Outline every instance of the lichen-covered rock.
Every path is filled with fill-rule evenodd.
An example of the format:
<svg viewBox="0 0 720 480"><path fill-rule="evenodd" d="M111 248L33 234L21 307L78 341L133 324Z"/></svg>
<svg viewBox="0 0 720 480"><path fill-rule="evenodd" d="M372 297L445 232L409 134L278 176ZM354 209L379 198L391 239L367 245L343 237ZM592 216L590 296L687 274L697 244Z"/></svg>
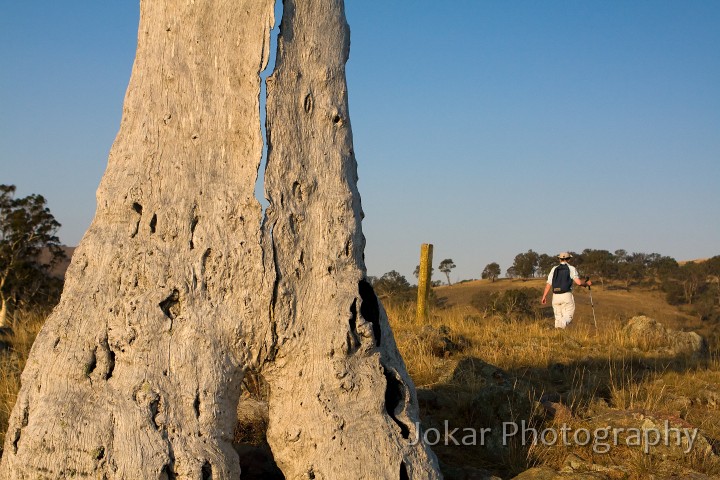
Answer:
<svg viewBox="0 0 720 480"><path fill-rule="evenodd" d="M385 313L365 278L360 201L348 110L344 67L350 47L342 0L285 0L275 72L268 81L267 118L268 157L265 190L270 203L265 219L254 193L263 144L259 120L260 71L267 65L274 0L220 0L213 2L142 0L137 55L125 101L122 123L98 192L96 217L73 257L62 298L37 339L22 377L22 387L11 417L0 470L0 478L213 479L240 479L240 460L233 442L245 372L259 376L267 386L267 438L275 460L287 479L440 479L436 458L424 444L410 445L418 419L416 393L396 347ZM239 409L251 418L264 415L262 402Z"/></svg>
<svg viewBox="0 0 720 480"><path fill-rule="evenodd" d="M628 437L631 432L649 432L647 437L643 436L640 440L644 442L649 439L651 443L644 443L633 447L638 451L667 460L678 460L690 454L717 461L717 457L710 442L699 428L678 417L633 410L622 410L606 408L598 410L589 422L589 429L607 429L620 432L620 444L632 443Z"/></svg>
<svg viewBox="0 0 720 480"><path fill-rule="evenodd" d="M425 325L417 336L418 342L430 351L429 353L437 357L447 357L465 351L470 345L470 341L463 336L452 332L450 328L444 325L437 327L430 325Z"/></svg>
<svg viewBox="0 0 720 480"><path fill-rule="evenodd" d="M660 322L646 316L635 316L623 328L623 334L636 347L644 351L658 351L672 355L685 355L697 357L705 357L708 353L708 348L706 340L695 332L685 332L666 329Z"/></svg>

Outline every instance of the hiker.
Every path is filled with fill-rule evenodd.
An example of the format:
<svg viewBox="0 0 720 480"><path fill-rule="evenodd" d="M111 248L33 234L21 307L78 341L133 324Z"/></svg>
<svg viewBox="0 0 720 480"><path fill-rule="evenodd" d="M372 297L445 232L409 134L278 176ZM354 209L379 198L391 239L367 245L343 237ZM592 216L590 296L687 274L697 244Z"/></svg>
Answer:
<svg viewBox="0 0 720 480"><path fill-rule="evenodd" d="M572 320L574 314L575 308L574 298L572 292L573 283L583 287L589 287L593 283L588 280L581 280L575 267L567 263L573 256L567 252L562 252L557 256L561 263L553 267L549 273L541 302L543 304L547 304L547 296L552 288L553 293L552 304L555 320L555 328L566 328Z"/></svg>

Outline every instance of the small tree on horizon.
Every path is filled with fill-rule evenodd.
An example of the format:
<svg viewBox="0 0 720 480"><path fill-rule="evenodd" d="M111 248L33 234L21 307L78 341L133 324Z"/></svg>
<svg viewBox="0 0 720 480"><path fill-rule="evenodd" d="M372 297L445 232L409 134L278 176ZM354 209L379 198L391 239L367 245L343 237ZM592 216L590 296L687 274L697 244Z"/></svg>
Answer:
<svg viewBox="0 0 720 480"><path fill-rule="evenodd" d="M516 255L512 266L514 274L522 278L530 278L534 276L536 269L538 265L539 255L531 249L527 252Z"/></svg>
<svg viewBox="0 0 720 480"><path fill-rule="evenodd" d="M584 249L580 257L582 260L582 269L578 265L574 265L586 275L598 278L604 289L606 280L617 276L618 270L618 264L614 255L607 250L595 249Z"/></svg>
<svg viewBox="0 0 720 480"><path fill-rule="evenodd" d="M404 276L395 270L391 270L375 280L372 284L376 294L379 298L398 301L404 301L411 300L413 297L412 292L413 288Z"/></svg>
<svg viewBox="0 0 720 480"><path fill-rule="evenodd" d="M499 277L501 273L501 269L498 263L492 262L485 267L481 275L481 279L490 279L493 283Z"/></svg>
<svg viewBox="0 0 720 480"><path fill-rule="evenodd" d="M439 270L445 274L447 278L447 281L448 285L451 285L449 274L452 269L456 267L452 259L445 259L439 263Z"/></svg>

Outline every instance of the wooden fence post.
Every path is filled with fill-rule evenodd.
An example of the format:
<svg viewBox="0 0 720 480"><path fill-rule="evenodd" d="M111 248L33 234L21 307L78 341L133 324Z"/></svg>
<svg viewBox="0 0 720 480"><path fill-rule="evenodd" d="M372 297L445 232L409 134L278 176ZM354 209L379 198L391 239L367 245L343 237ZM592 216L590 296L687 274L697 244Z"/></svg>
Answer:
<svg viewBox="0 0 720 480"><path fill-rule="evenodd" d="M417 308L417 312L416 317L418 321L422 321L426 320L428 315L427 306L431 281L433 246L432 244L421 244L421 250L418 279Z"/></svg>

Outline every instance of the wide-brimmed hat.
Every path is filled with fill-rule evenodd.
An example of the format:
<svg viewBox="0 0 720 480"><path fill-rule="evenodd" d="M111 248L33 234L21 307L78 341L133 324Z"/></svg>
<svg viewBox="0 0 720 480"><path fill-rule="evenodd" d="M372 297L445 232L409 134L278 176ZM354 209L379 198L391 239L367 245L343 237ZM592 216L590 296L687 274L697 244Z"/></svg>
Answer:
<svg viewBox="0 0 720 480"><path fill-rule="evenodd" d="M568 259L572 258L572 255L570 253L566 252L563 252L558 255L558 258L562 260L564 259Z"/></svg>

